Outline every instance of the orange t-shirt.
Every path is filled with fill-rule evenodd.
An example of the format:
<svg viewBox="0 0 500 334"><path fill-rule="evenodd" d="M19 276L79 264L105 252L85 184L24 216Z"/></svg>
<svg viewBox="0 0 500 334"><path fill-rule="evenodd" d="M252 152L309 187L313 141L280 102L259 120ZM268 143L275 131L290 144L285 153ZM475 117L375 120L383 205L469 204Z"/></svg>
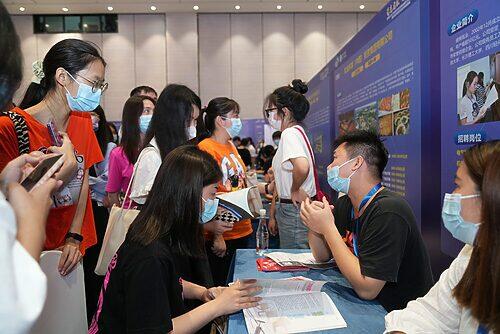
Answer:
<svg viewBox="0 0 500 334"><path fill-rule="evenodd" d="M199 143L198 147L213 156L220 166L224 177L218 186L218 192L230 192L232 189L230 178L236 175L239 180L238 185L238 189L243 189L246 169L244 164L235 146L229 142L226 144L221 144L211 138L207 138ZM246 219L235 223L232 230L224 233L223 236L225 240L231 240L244 237L252 233L252 228L250 220Z"/></svg>
<svg viewBox="0 0 500 334"><path fill-rule="evenodd" d="M50 211L47 219L45 249L52 250L64 245L66 234L69 230L76 212L78 200L85 172L93 165L104 160L92 127L90 113L71 112L67 129L66 131L74 146L78 164L78 170L74 179L68 183L66 187L53 196L54 204ZM17 137L11 120L7 117L0 117L0 171L4 168L8 162L19 156ZM30 144L30 151L39 151L46 152L48 147L52 146L51 139L46 126L21 109L15 107L12 111L23 116L27 125ZM82 253L97 242L92 206L89 192L81 232L84 239L80 248Z"/></svg>

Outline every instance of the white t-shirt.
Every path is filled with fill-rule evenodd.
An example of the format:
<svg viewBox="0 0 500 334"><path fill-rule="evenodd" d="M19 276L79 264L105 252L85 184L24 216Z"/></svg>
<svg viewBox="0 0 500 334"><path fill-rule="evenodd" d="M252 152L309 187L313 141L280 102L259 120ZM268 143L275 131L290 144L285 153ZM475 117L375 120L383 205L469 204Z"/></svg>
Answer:
<svg viewBox="0 0 500 334"><path fill-rule="evenodd" d="M0 191L0 305L0 332L12 334L27 333L41 313L45 302L47 290L47 282L46 277L39 265L35 260L16 239L17 227L14 213L11 207L5 199L4 195Z"/></svg>
<svg viewBox="0 0 500 334"><path fill-rule="evenodd" d="M142 205L146 202L147 197L151 189L162 162L161 155L157 144L154 137L150 142L150 146L144 148L141 152L134 167L134 172L130 197L135 203Z"/></svg>
<svg viewBox="0 0 500 334"><path fill-rule="evenodd" d="M460 104L460 109L458 113L459 115L460 120L462 120L465 118L468 123L472 122L475 118L473 114L474 110L473 105L476 104L477 112L479 112L479 106L476 99L475 95L473 95L470 98L466 95L461 99Z"/></svg>
<svg viewBox="0 0 500 334"><path fill-rule="evenodd" d="M292 170L293 172L293 166L290 159L302 157L306 158L309 163L309 173L301 188L311 197L316 196L316 190L314 178L313 162L311 158L307 144L299 130L294 127L286 128L282 133L280 143L273 159L272 166L275 177L277 191L280 198L287 199L291 199L291 189L293 181Z"/></svg>
<svg viewBox="0 0 500 334"><path fill-rule="evenodd" d="M248 145L247 149L248 149L252 158L258 157L257 156L257 152L254 146L250 144L251 145Z"/></svg>
<svg viewBox="0 0 500 334"><path fill-rule="evenodd" d="M470 259L473 248L469 245L466 245L447 270L442 273L439 280L424 297L419 298L414 301L410 301L405 309L393 311L385 316L386 334L395 331L401 331L405 333L456 333L461 334L472 333L476 333L479 325L478 321L472 317L470 310L460 306L452 295L452 291L456 286L462 277L466 269Z"/></svg>

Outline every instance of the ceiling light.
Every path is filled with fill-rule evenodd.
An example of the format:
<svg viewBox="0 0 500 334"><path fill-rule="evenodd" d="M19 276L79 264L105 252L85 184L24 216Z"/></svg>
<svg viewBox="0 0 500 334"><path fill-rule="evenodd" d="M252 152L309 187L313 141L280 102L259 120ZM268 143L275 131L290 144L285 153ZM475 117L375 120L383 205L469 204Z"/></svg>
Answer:
<svg viewBox="0 0 500 334"><path fill-rule="evenodd" d="M237 10L239 10L241 7L238 5L236 5L235 8Z"/></svg>
<svg viewBox="0 0 500 334"><path fill-rule="evenodd" d="M88 24L84 23L86 24L83 24L84 29L85 28L88 28Z"/></svg>
<svg viewBox="0 0 500 334"><path fill-rule="evenodd" d="M320 11L321 9L322 11L323 7L322 5L318 5L317 7Z"/></svg>
<svg viewBox="0 0 500 334"><path fill-rule="evenodd" d="M151 7L150 5L150 10L155 11L157 10L157 7L153 5Z"/></svg>
<svg viewBox="0 0 500 334"><path fill-rule="evenodd" d="M48 28L51 26L49 24L45 24L45 27Z"/></svg>
<svg viewBox="0 0 500 334"><path fill-rule="evenodd" d="M107 9L108 11L112 11L115 9L111 6L108 6Z"/></svg>
<svg viewBox="0 0 500 334"><path fill-rule="evenodd" d="M23 12L27 9L25 7L19 7L19 11Z"/></svg>
<svg viewBox="0 0 500 334"><path fill-rule="evenodd" d="M276 9L281 10L282 8L282 6L281 5L277 5L276 8Z"/></svg>
<svg viewBox="0 0 500 334"><path fill-rule="evenodd" d="M365 5L363 4L362 3L359 7L359 9L363 10L364 8L365 10Z"/></svg>
<svg viewBox="0 0 500 334"><path fill-rule="evenodd" d="M199 6L198 5L194 5L196 6L193 6L193 10L198 11L199 10Z"/></svg>
<svg viewBox="0 0 500 334"><path fill-rule="evenodd" d="M66 7L63 7L62 10L63 12L67 12L70 10Z"/></svg>

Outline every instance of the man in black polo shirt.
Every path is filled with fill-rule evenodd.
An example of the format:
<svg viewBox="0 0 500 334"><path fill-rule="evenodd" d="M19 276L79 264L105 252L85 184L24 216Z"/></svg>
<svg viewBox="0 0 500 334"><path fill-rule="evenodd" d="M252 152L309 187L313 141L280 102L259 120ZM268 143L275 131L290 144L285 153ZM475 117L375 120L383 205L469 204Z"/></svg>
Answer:
<svg viewBox="0 0 500 334"><path fill-rule="evenodd" d="M433 284L429 258L411 208L404 199L382 186L382 174L388 160L387 150L377 135L366 131L355 131L340 137L335 142L334 160L328 168L328 181L333 190L347 194L338 200L333 212L326 199L321 202L312 202L308 200L302 203L301 212L302 219L309 228L309 244L317 261L327 261L333 257L340 270L360 297L369 300L376 299L389 311L404 308L408 302L426 294Z"/></svg>

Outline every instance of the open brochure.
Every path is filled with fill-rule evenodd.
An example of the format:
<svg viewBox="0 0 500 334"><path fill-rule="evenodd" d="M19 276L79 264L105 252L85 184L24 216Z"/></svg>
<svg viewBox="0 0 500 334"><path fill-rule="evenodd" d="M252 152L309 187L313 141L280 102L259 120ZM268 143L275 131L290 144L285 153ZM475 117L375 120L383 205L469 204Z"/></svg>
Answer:
<svg viewBox="0 0 500 334"><path fill-rule="evenodd" d="M331 299L327 294L320 290L326 282L296 279L282 280L258 279L256 283L264 288L259 295L262 299L258 306L243 311L246 325L249 334L260 333L270 334L293 333L299 333L347 327L347 324Z"/></svg>
<svg viewBox="0 0 500 334"><path fill-rule="evenodd" d="M276 252L272 252L265 255L265 256L271 259L279 265L283 267L287 267L289 266L293 267L298 266L302 266L314 269L318 269L331 268L334 264L333 260L326 262L317 262L311 252L305 253L296 253Z"/></svg>
<svg viewBox="0 0 500 334"><path fill-rule="evenodd" d="M235 217L237 221L259 217L259 210L263 208L261 197L257 187L251 187L231 192L218 194L217 197L219 200L219 206L229 212Z"/></svg>
<svg viewBox="0 0 500 334"><path fill-rule="evenodd" d="M488 93L487 97L484 104L482 108L488 108L499 99L499 96L495 86L493 86Z"/></svg>

